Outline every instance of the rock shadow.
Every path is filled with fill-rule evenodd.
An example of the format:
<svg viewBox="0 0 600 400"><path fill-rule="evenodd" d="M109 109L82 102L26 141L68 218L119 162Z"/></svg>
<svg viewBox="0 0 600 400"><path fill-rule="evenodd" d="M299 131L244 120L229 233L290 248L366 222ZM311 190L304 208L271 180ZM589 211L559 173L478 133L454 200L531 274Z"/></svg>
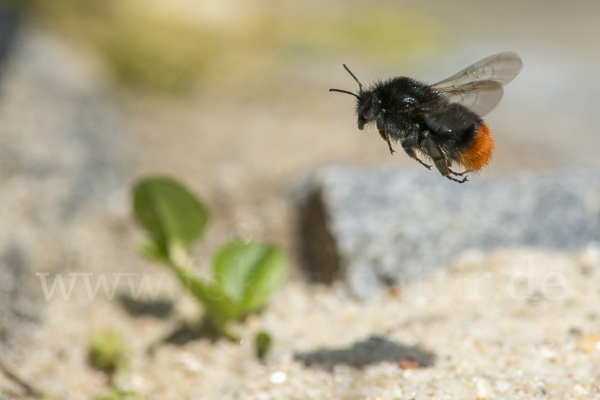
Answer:
<svg viewBox="0 0 600 400"><path fill-rule="evenodd" d="M208 339L214 342L220 337L218 332L214 327L212 323L205 315L198 323L191 324L188 322L180 322L167 336L162 339L162 343L178 345L184 345L189 342L201 339Z"/></svg>
<svg viewBox="0 0 600 400"><path fill-rule="evenodd" d="M139 299L135 300L128 294L121 294L118 298L119 303L128 314L135 317L146 316L150 316L161 319L167 319L172 315L174 307L173 301L162 299L157 299L153 300L149 299Z"/></svg>
<svg viewBox="0 0 600 400"><path fill-rule="evenodd" d="M367 365L382 362L402 363L407 361L416 367L421 368L433 365L435 358L435 354L416 346L406 346L378 336L371 336L368 340L354 343L351 348L333 350L327 349L320 349L313 352L295 354L295 360L300 361L307 367L319 367L327 370L332 371L336 365L347 365L357 368L361 368Z"/></svg>
<svg viewBox="0 0 600 400"><path fill-rule="evenodd" d="M178 346L182 346L190 342L203 339L207 339L214 343L221 337L210 320L205 316L197 323L192 323L185 321L179 321L173 329L165 336L163 338L152 344L147 349L147 353L152 356L159 347L166 344L170 344Z"/></svg>

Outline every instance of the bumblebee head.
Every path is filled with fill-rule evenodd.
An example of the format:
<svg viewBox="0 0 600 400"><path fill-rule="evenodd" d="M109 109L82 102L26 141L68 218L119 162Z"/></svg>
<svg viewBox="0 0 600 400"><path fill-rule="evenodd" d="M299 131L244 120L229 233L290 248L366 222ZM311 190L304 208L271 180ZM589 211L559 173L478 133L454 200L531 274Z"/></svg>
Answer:
<svg viewBox="0 0 600 400"><path fill-rule="evenodd" d="M365 125L375 120L379 114L381 110L381 101L375 93L371 91L362 92L358 98L357 111L358 119L357 123L360 130L364 129Z"/></svg>
<svg viewBox="0 0 600 400"><path fill-rule="evenodd" d="M344 63L344 67L347 71L359 85L359 94L340 89L330 89L329 91L344 93L351 95L357 98L358 102L357 101L358 128L362 130L366 124L375 120L381 109L381 100L371 91L364 91L363 86L353 73L348 68Z"/></svg>

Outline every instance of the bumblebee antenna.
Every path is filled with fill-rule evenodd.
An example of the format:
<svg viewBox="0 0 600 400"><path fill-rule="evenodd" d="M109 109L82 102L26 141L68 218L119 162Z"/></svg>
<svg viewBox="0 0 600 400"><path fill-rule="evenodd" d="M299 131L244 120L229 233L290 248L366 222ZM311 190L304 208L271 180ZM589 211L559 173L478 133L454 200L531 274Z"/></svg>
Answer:
<svg viewBox="0 0 600 400"><path fill-rule="evenodd" d="M329 89L330 92L338 92L348 94L353 96L360 100L360 97L356 94L349 91L338 89Z"/></svg>
<svg viewBox="0 0 600 400"><path fill-rule="evenodd" d="M359 89L362 93L363 89L363 85L360 82L356 77L349 69L344 63L343 66L345 69L353 78L358 84L359 85Z"/></svg>

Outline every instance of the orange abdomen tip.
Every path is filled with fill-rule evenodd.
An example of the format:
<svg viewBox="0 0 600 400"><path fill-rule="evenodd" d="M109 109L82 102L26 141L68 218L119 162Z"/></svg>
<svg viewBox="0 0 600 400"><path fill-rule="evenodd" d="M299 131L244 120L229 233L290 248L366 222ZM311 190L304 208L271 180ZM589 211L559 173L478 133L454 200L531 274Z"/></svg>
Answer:
<svg viewBox="0 0 600 400"><path fill-rule="evenodd" d="M476 171L486 166L491 160L495 145L490 131L486 124L482 123L475 133L472 145L464 152L460 156L458 162L464 166L467 170Z"/></svg>

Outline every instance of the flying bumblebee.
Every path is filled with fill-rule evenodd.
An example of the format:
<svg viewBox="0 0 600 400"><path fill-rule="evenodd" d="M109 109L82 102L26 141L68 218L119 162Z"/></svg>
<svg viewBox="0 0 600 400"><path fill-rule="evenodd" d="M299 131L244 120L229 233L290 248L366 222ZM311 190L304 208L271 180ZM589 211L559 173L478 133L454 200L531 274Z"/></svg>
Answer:
<svg viewBox="0 0 600 400"><path fill-rule="evenodd" d="M418 157L417 153L433 163L444 177L461 184L468 180L465 174L478 171L490 163L494 148L494 140L488 127L481 118L488 113L499 103L503 94L503 86L512 81L522 70L523 64L519 55L514 52L502 52L483 59L448 78L431 85L406 77L398 77L376 82L366 89L345 64L344 67L359 85L358 94L340 89L330 89L330 91L345 93L357 98L356 112L358 117L358 128L362 130L367 125L375 123L382 138L387 142L390 152L394 153L392 141L399 142L405 152L428 169L432 166ZM462 173L452 170L453 165L463 167Z"/></svg>

